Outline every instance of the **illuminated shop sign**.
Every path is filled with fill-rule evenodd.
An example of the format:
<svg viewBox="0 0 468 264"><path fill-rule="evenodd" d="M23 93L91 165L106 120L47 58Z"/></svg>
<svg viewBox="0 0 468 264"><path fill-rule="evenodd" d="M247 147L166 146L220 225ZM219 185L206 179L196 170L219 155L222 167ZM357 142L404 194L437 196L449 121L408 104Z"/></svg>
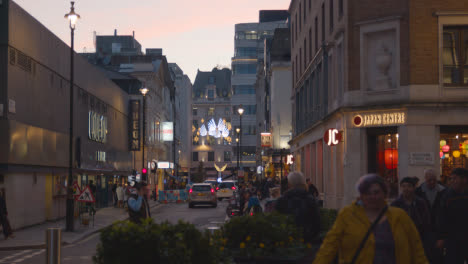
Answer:
<svg viewBox="0 0 468 264"><path fill-rule="evenodd" d="M93 111L89 111L89 115L88 120L89 124L88 129L88 135L89 139L90 139L97 142L104 143L107 141L107 118L104 116L97 113Z"/></svg>
<svg viewBox="0 0 468 264"><path fill-rule="evenodd" d="M264 132L266 133L261 133L261 147L271 147L272 145L272 134L270 133Z"/></svg>
<svg viewBox="0 0 468 264"><path fill-rule="evenodd" d="M394 112L392 113L386 113L364 114L358 114L353 117L353 124L357 127L381 126L397 125L406 124L406 113L402 112Z"/></svg>
<svg viewBox="0 0 468 264"><path fill-rule="evenodd" d="M173 141L173 122L162 122L161 129L161 135L162 141Z"/></svg>
<svg viewBox="0 0 468 264"><path fill-rule="evenodd" d="M138 100L131 100L129 106L129 112L130 116L129 121L129 130L130 150L133 151L139 151L140 149L140 101Z"/></svg>
<svg viewBox="0 0 468 264"><path fill-rule="evenodd" d="M329 146L334 146L338 145L342 138L342 134L336 129L328 129L325 133L323 138L325 143Z"/></svg>
<svg viewBox="0 0 468 264"><path fill-rule="evenodd" d="M161 162L157 162L157 168L160 169L172 169L174 168L174 164L170 162L160 161Z"/></svg>
<svg viewBox="0 0 468 264"><path fill-rule="evenodd" d="M102 151L97 151L96 154L96 160L102 162L106 162L106 152Z"/></svg>

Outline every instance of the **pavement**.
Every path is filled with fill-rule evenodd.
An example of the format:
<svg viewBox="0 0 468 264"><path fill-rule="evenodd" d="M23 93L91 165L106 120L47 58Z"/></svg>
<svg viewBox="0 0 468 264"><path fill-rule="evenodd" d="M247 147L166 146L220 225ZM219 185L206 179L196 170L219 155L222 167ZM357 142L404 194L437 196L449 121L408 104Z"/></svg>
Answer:
<svg viewBox="0 0 468 264"><path fill-rule="evenodd" d="M62 245L66 245L73 244L99 231L115 222L128 219L128 212L121 208L107 207L98 210L94 218L94 226L91 218L88 226L84 226L80 224L79 219L75 219L75 230L72 232L65 232L65 218L54 222L47 222L27 228L14 231L15 238L10 238L7 240L0 240L0 251L35 249L45 249L45 244L46 230L49 228L62 228ZM150 209L161 205L157 202L150 200L149 203Z"/></svg>

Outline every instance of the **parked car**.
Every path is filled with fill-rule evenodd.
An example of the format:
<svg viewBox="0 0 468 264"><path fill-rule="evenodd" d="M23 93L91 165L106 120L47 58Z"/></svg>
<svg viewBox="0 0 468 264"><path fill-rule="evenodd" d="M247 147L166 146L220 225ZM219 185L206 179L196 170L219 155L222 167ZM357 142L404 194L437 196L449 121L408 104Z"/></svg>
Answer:
<svg viewBox="0 0 468 264"><path fill-rule="evenodd" d="M189 191L189 208L193 208L195 205L204 204L210 204L214 207L217 207L217 194L214 188L211 184L207 183L195 183Z"/></svg>
<svg viewBox="0 0 468 264"><path fill-rule="evenodd" d="M220 200L221 202L222 198L228 198L232 197L234 192L237 192L238 187L237 186L235 181L224 181L220 183L216 189L218 198L219 202Z"/></svg>

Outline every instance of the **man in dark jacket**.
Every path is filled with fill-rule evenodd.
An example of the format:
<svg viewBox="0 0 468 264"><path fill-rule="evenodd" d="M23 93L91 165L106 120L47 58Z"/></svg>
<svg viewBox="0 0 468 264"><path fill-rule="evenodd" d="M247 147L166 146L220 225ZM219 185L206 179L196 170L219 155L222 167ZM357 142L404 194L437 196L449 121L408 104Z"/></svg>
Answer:
<svg viewBox="0 0 468 264"><path fill-rule="evenodd" d="M147 190L145 182L138 182L140 183L135 183L134 187L136 188L138 193L137 195L133 194L130 197L128 201L129 213L129 220L135 223L140 224L144 219L151 218L151 216L147 198Z"/></svg>
<svg viewBox="0 0 468 264"><path fill-rule="evenodd" d="M442 263L443 255L442 250L436 247L436 227L438 226L439 218L441 214L442 204L442 198L444 194L447 189L443 186L437 182L437 177L435 171L432 169L426 169L424 172L424 177L425 181L416 189L416 194L420 197L425 200L428 205L429 209L430 217L430 225L429 229L425 234L427 240L426 242L430 245L429 252L426 252L428 258L431 263Z"/></svg>
<svg viewBox="0 0 468 264"><path fill-rule="evenodd" d="M307 242L313 242L319 233L320 229L320 213L315 198L308 192L305 179L302 173L298 172L293 172L288 175L288 184L289 190L277 201L275 209L279 212L284 214L291 215L294 219L298 227L303 229L304 239Z"/></svg>
<svg viewBox="0 0 468 264"><path fill-rule="evenodd" d="M428 236L428 233L430 230L431 225L430 220L430 215L428 205L425 200L419 197L415 194L415 190L416 182L414 178L410 177L406 177L401 180L400 184L401 194L391 205L403 209L410 216L418 230L420 236L423 243L426 255L427 257L431 253L432 249L435 245L435 240Z"/></svg>
<svg viewBox="0 0 468 264"><path fill-rule="evenodd" d="M468 169L456 168L451 172L450 181L450 188L447 190L442 199L442 208L440 216L440 221L438 225L438 239L437 244L439 248L445 247L446 249L445 263L450 264L462 264L468 261Z"/></svg>

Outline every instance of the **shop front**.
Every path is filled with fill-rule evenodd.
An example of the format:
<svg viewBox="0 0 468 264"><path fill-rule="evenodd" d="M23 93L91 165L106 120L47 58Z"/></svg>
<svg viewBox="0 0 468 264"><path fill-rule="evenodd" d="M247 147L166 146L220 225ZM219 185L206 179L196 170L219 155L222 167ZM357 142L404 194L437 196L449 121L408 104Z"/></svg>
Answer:
<svg viewBox="0 0 468 264"><path fill-rule="evenodd" d="M389 200L395 199L399 194L399 181L405 177L418 177L420 182L424 182L424 170L430 168L435 170L440 176L439 180L444 184L452 169L460 167L468 168L468 116L464 107L442 108L428 107L412 107L392 109L355 110L336 113L328 119L293 140L292 149L295 160L294 169L302 171L306 177L311 179L318 189L326 207L340 208L352 202L358 195L355 186L361 176L370 173L375 173L383 177L389 189ZM330 144L331 140L327 136L329 130L336 130L340 135L340 140L335 140L337 144Z"/></svg>

